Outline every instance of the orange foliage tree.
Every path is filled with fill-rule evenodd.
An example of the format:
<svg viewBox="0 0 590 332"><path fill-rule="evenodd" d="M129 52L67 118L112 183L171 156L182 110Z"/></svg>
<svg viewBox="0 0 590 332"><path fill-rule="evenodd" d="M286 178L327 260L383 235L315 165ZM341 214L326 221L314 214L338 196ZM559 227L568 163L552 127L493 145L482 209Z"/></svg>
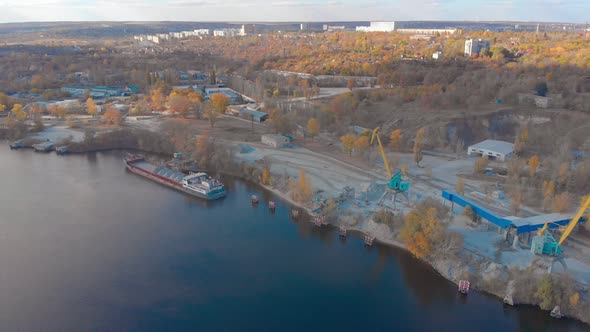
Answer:
<svg viewBox="0 0 590 332"><path fill-rule="evenodd" d="M392 148L397 151L401 150L402 142L402 133L401 129L396 129L395 131L394 129L390 135L390 143L389 143Z"/></svg>
<svg viewBox="0 0 590 332"><path fill-rule="evenodd" d="M539 158L537 155L534 155L530 158L529 163L529 168L530 176L533 177L535 176L540 163Z"/></svg>
<svg viewBox="0 0 590 332"><path fill-rule="evenodd" d="M313 193L311 179L307 177L303 168L300 171L298 180L296 184L291 179L289 183L289 187L291 192L291 197L296 200L300 202L307 203L311 200Z"/></svg>
<svg viewBox="0 0 590 332"><path fill-rule="evenodd" d="M356 139L356 136L352 134L347 134L343 136L340 139L343 145L342 148L343 152L348 153L350 157L352 153Z"/></svg>
<svg viewBox="0 0 590 332"><path fill-rule="evenodd" d="M118 110L113 107L109 105L103 115L103 122L108 125L119 126L121 122L121 114Z"/></svg>
<svg viewBox="0 0 590 332"><path fill-rule="evenodd" d="M556 196L555 196L554 200L552 204L552 208L553 212L560 213L564 212L569 208L570 202L570 198L568 192L564 192L560 194Z"/></svg>
<svg viewBox="0 0 590 332"><path fill-rule="evenodd" d="M360 135L354 142L354 149L358 154L362 154L368 149L369 145L369 140L368 136L364 135Z"/></svg>
<svg viewBox="0 0 590 332"><path fill-rule="evenodd" d="M401 230L400 234L409 251L417 257L422 258L427 257L431 252L433 246L436 241L440 240L444 232L444 227L439 219L437 209L424 204L409 212L405 218L405 222Z"/></svg>
<svg viewBox="0 0 590 332"><path fill-rule="evenodd" d="M88 98L85 104L86 104L87 112L90 115L94 117L97 113L97 106L93 99L94 98Z"/></svg>
<svg viewBox="0 0 590 332"><path fill-rule="evenodd" d="M307 130L308 134L312 137L312 141L314 137L319 135L320 127L319 123L316 118L310 118L308 121L307 126Z"/></svg>
<svg viewBox="0 0 590 332"><path fill-rule="evenodd" d="M229 105L231 100L228 96L222 93L214 93L210 98L210 100L214 109L217 113L224 113L226 109Z"/></svg>

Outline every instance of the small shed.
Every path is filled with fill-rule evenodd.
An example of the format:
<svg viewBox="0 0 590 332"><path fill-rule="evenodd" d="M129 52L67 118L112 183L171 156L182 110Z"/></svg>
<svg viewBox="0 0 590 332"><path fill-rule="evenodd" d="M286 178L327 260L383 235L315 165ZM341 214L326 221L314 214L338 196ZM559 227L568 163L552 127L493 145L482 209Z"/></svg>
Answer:
<svg viewBox="0 0 590 332"><path fill-rule="evenodd" d="M279 148L287 146L290 142L289 138L283 135L273 134L264 134L266 135L262 135L261 140L262 143L270 146L275 148Z"/></svg>
<svg viewBox="0 0 590 332"><path fill-rule="evenodd" d="M265 121L268 117L268 113L267 113L260 111L250 109L246 107L247 108L242 108L239 112L240 117L245 119L252 120L256 122L261 123Z"/></svg>
<svg viewBox="0 0 590 332"><path fill-rule="evenodd" d="M510 158L514 150L514 144L507 142L503 141L491 140L486 140L481 142L474 145L469 146L468 151L468 156L478 156L487 158L491 160L505 161Z"/></svg>

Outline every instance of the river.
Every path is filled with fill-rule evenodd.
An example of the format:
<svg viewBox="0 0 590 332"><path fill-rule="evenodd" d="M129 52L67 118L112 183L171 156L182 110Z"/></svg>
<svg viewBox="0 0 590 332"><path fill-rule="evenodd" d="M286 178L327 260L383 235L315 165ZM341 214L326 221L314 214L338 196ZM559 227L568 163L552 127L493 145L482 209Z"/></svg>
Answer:
<svg viewBox="0 0 590 332"><path fill-rule="evenodd" d="M10 151L6 144L0 143L0 315L0 331L368 331L587 331L588 327L572 320L552 320L547 313L528 306L506 307L496 298L475 291L464 297L458 295L455 286L403 251L379 245L367 250L361 238L352 236L342 241L333 229L319 229L308 223L290 221L288 204L279 200L275 214L268 212L265 202L272 197L255 186L230 178L224 179L229 187L228 197L218 202L204 202L159 185L126 171L121 160L121 152L63 156L35 153L30 150ZM263 198L258 208L252 207L248 199L253 192Z"/></svg>

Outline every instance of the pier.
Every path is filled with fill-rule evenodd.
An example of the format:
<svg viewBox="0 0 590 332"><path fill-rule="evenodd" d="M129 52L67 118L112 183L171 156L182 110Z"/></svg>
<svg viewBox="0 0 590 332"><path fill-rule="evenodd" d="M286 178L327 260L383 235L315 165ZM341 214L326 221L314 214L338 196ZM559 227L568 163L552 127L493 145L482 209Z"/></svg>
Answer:
<svg viewBox="0 0 590 332"><path fill-rule="evenodd" d="M365 245L371 247L372 247L375 239L376 238L368 235L365 235L364 240Z"/></svg>

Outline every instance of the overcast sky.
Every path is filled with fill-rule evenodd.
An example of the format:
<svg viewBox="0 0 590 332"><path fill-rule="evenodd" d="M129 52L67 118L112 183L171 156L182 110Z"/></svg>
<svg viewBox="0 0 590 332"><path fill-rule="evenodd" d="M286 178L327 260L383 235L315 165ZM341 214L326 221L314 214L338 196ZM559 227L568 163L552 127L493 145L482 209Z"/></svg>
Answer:
<svg viewBox="0 0 590 332"><path fill-rule="evenodd" d="M136 21L157 20L186 21L311 21L434 20L538 21L569 22L583 23L590 19L590 0L365 0L190 0L4 0L0 0L0 22L47 21Z"/></svg>

